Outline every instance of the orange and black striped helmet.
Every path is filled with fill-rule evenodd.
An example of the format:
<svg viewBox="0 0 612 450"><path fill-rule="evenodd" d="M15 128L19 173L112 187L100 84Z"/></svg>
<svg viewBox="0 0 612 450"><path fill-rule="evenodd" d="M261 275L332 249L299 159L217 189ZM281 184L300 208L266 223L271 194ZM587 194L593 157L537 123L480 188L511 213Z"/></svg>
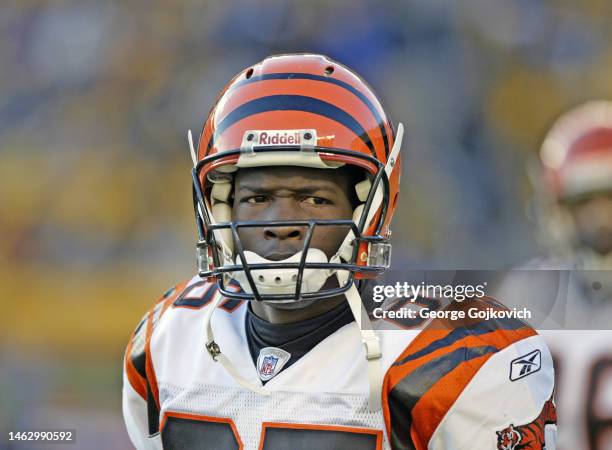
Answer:
<svg viewBox="0 0 612 450"><path fill-rule="evenodd" d="M228 203L232 187L232 173L243 167L287 165L330 169L350 165L363 169L368 176L356 189L361 204L356 208L351 229L336 261L330 261L326 267L332 270L347 270L350 274L349 280L371 277L387 268L390 247L387 243L389 227L398 199L401 167L399 152L403 128L400 123L397 135L380 101L366 82L351 70L325 56L316 54L288 54L268 57L259 63L247 68L234 77L217 98L203 127L196 152L192 145L194 198L199 235L198 252L200 275L204 277L218 276L223 293L232 296L231 290L224 288L223 279L239 270L250 270L234 262L241 254L236 227L257 225L231 222L231 209ZM237 298L287 299L281 295L263 297L254 286L254 297L244 293L232 295ZM336 295L341 289L337 292L312 294L311 298ZM301 272L309 265L302 260L297 269ZM320 223L308 221L309 232ZM264 264L249 269L265 269ZM302 293L300 298L309 298L308 293Z"/></svg>

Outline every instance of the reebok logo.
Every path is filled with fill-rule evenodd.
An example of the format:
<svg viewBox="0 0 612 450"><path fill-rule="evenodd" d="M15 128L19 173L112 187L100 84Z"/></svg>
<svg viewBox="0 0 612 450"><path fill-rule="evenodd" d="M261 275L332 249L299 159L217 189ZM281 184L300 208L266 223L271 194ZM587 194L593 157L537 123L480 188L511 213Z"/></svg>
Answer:
<svg viewBox="0 0 612 450"><path fill-rule="evenodd" d="M523 378L540 370L541 366L541 351L537 349L525 355L515 359L511 362L510 373L510 380L513 381Z"/></svg>

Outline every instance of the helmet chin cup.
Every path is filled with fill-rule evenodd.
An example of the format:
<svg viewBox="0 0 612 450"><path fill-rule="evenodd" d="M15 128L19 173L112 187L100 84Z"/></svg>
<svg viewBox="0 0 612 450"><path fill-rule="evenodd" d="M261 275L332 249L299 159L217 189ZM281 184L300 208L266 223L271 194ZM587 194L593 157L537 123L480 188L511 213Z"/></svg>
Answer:
<svg viewBox="0 0 612 450"><path fill-rule="evenodd" d="M237 281L246 293L253 294L253 289L247 275L247 270L251 275L252 279L259 294L267 295L272 294L291 294L295 292L299 274L299 268L250 269L250 267L265 264L300 264L304 253L301 251L284 260L269 260L252 251L244 251L246 265L238 255L236 264L244 267L244 270L235 271L232 275L233 279ZM333 272L332 270L318 269L303 269L301 288L301 293L310 293L319 291ZM323 251L314 248L308 250L305 259L306 264L321 264L328 263L327 257Z"/></svg>

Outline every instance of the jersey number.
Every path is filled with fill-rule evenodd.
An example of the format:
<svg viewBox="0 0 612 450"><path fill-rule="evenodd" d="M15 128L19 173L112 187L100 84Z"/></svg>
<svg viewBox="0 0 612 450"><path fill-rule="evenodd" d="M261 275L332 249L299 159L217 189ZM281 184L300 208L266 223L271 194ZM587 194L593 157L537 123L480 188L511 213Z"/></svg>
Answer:
<svg viewBox="0 0 612 450"><path fill-rule="evenodd" d="M306 450L315 449L338 450L382 450L382 430L377 430L335 426L280 423L263 423L259 446L259 450ZM161 435L163 447L169 449L230 450L242 450L244 446L235 425L231 419L220 418L180 413L167 412L164 416L161 425Z"/></svg>
<svg viewBox="0 0 612 450"><path fill-rule="evenodd" d="M606 413L604 406L606 395L610 390L610 382L612 375L612 358L601 358L595 362L591 370L587 400L587 420L590 449L594 449L607 448L612 439L609 433L612 426L612 417L605 415Z"/></svg>
<svg viewBox="0 0 612 450"><path fill-rule="evenodd" d="M606 415L606 411L602 411L601 399L605 399L607 394L612 388L612 358L607 357L603 357L596 360L591 367L587 383L588 388L586 401L584 406L585 422L587 427L588 443L588 450L605 450L612 440L610 430L612 427L612 417ZM553 352L553 360L555 368L555 386L561 386L561 381L565 368L562 364L562 361L556 352ZM563 397L557 394L559 404L565 401Z"/></svg>

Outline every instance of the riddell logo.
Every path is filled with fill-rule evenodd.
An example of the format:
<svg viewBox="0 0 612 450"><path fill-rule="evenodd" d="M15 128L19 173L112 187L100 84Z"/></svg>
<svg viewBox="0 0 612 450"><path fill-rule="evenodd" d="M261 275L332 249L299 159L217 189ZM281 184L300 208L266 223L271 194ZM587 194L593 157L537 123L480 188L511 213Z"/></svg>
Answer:
<svg viewBox="0 0 612 450"><path fill-rule="evenodd" d="M259 136L259 145L271 145L300 144L301 142L301 137L299 132L287 131L272 132L268 132L264 131Z"/></svg>

